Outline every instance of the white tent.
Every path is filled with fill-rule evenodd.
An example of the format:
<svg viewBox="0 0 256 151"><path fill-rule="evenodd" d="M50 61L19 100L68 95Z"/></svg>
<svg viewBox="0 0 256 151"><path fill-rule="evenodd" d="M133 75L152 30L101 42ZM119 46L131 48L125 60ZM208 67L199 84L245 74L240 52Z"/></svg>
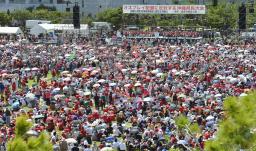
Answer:
<svg viewBox="0 0 256 151"><path fill-rule="evenodd" d="M42 20L26 20L26 28L30 29L34 27L35 25L42 24L50 24L51 22L52 21Z"/></svg>
<svg viewBox="0 0 256 151"><path fill-rule="evenodd" d="M0 27L0 34L23 34L22 30L18 27Z"/></svg>
<svg viewBox="0 0 256 151"><path fill-rule="evenodd" d="M70 33L78 33L84 36L88 35L89 33L89 29L87 24L81 24L80 26L80 30L78 29L74 29L74 28L73 24L37 24L39 25L35 25L30 31L30 34L35 35L37 36L41 34L45 34L50 32L59 31L66 32L67 34Z"/></svg>

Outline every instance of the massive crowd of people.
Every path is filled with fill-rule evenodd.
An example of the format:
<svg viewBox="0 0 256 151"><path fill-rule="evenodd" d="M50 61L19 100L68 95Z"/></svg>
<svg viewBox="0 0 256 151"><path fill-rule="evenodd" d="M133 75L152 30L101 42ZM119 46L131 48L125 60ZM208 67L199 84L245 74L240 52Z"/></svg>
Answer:
<svg viewBox="0 0 256 151"><path fill-rule="evenodd" d="M0 143L3 148L7 141L14 136L15 121L16 117L26 113L34 124L32 130L37 132L48 131L55 150L65 151L72 150L92 151L111 149L126 151L140 150L161 151L177 148L188 150L194 148L199 148L203 151L205 141L215 138L218 127L218 121L223 117L223 99L229 96L245 96L248 91L255 88L256 82L255 54L253 45L226 45L201 43L172 45L166 42L156 43L153 47L132 41L128 50L127 45L119 46L109 46L97 41L96 45L91 41L80 39L73 43L67 41L62 45L23 43L17 40L11 42L2 38L0 46L0 90L1 100L0 121L1 125L0 136ZM197 123L202 131L194 135L187 131L180 132L174 120L180 115L185 115L191 123Z"/></svg>

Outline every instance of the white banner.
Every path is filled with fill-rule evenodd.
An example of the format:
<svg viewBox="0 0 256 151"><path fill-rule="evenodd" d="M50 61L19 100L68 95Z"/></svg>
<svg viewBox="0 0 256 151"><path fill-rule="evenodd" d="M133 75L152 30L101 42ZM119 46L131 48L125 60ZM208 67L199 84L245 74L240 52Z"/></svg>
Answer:
<svg viewBox="0 0 256 151"><path fill-rule="evenodd" d="M123 5L123 13L134 14L204 14L206 13L206 9L205 5Z"/></svg>

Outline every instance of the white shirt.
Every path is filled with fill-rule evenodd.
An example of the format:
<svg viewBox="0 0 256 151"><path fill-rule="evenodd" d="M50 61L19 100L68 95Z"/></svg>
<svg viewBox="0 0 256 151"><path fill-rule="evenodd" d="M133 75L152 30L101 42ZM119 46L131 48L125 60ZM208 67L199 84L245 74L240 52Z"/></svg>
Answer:
<svg viewBox="0 0 256 151"><path fill-rule="evenodd" d="M120 150L125 151L126 151L126 147L125 143L121 142L120 141L119 146Z"/></svg>
<svg viewBox="0 0 256 151"><path fill-rule="evenodd" d="M89 148L85 148L84 151L91 151L93 150Z"/></svg>
<svg viewBox="0 0 256 151"><path fill-rule="evenodd" d="M112 145L114 149L118 149L119 145L119 143L117 142L113 142L113 145Z"/></svg>
<svg viewBox="0 0 256 151"><path fill-rule="evenodd" d="M88 145L88 141L86 140L84 140L83 144L86 145Z"/></svg>

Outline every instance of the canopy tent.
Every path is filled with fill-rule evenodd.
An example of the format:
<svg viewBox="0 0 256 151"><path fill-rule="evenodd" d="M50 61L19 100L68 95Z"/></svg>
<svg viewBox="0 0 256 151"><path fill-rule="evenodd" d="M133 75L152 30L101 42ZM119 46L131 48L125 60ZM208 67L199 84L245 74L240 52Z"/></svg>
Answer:
<svg viewBox="0 0 256 151"><path fill-rule="evenodd" d="M17 34L15 35L19 34L23 34L22 30L18 27L0 27L0 34Z"/></svg>
<svg viewBox="0 0 256 151"><path fill-rule="evenodd" d="M83 36L85 36L89 34L89 29L87 24L81 24L80 26L80 30L78 29L74 29L74 28L73 24L37 24L39 25L35 25L30 31L30 34L37 36L41 34L45 34L47 33L59 31L68 33L76 33L76 32Z"/></svg>
<svg viewBox="0 0 256 151"><path fill-rule="evenodd" d="M50 24L51 22L52 21L42 20L26 20L26 28L30 29L34 27L35 25L42 24Z"/></svg>

